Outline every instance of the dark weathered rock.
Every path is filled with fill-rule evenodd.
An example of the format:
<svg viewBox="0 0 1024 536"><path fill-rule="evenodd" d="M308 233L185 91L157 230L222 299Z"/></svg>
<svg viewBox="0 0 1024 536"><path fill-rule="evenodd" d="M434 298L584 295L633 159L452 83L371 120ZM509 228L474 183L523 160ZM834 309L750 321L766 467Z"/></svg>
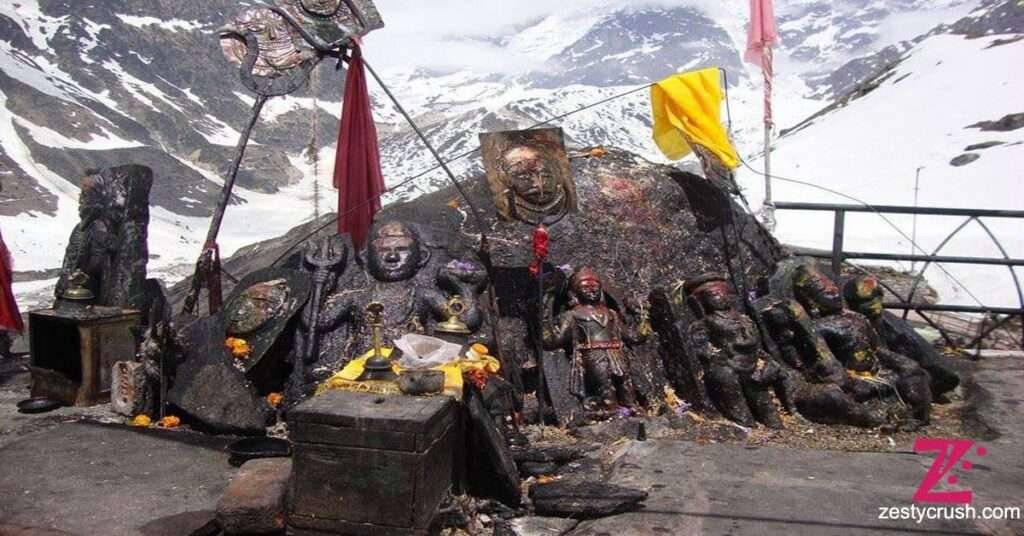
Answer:
<svg viewBox="0 0 1024 536"><path fill-rule="evenodd" d="M998 146L1003 144L1006 142L994 141L988 141L990 142L985 142L974 144L969 145L964 148L964 151L972 151L985 149Z"/></svg>
<svg viewBox="0 0 1024 536"><path fill-rule="evenodd" d="M178 368L173 387L168 394L168 401L193 419L197 426L219 433L262 434L271 416L270 408L262 398L258 396L244 374L233 365L224 345L224 326L220 317L215 316L196 321L185 329L184 336L187 359Z"/></svg>
<svg viewBox="0 0 1024 536"><path fill-rule="evenodd" d="M931 379L932 393L938 395L953 390L960 382L959 376L948 359L939 352L930 344L908 323L890 312L885 311L875 323L877 329L890 349L914 360L929 373Z"/></svg>
<svg viewBox="0 0 1024 536"><path fill-rule="evenodd" d="M583 448L572 446L552 446L550 447L533 447L513 449L512 453L514 460L518 463L526 462L549 463L564 463L581 458L586 453Z"/></svg>
<svg viewBox="0 0 1024 536"><path fill-rule="evenodd" d="M1013 131L1024 127L1024 112L1007 115L995 121L982 121L969 125L968 128L978 128L984 131Z"/></svg>
<svg viewBox="0 0 1024 536"><path fill-rule="evenodd" d="M559 464L552 462L532 462L529 461L516 463L521 474L525 477L533 476L536 477L553 474L558 468Z"/></svg>
<svg viewBox="0 0 1024 536"><path fill-rule="evenodd" d="M950 165L958 167L966 165L975 161L979 159L980 155L976 153L964 153L950 160Z"/></svg>
<svg viewBox="0 0 1024 536"><path fill-rule="evenodd" d="M599 482L572 483L566 482L555 482L550 484L536 485L530 488L530 494L536 514L563 517L571 517L577 519L601 517L613 515L638 509L640 505L648 496L647 492Z"/></svg>
<svg viewBox="0 0 1024 536"><path fill-rule="evenodd" d="M227 535L269 534L279 533L285 528L286 512L286 491L292 468L292 460L285 458L254 459L244 464L238 473L232 480L217 506L217 521Z"/></svg>
<svg viewBox="0 0 1024 536"><path fill-rule="evenodd" d="M519 472L505 438L485 407L478 392L472 388L467 390L465 403L468 415L466 439L467 445L467 484L470 494L481 497L493 498L512 506L518 506L522 500L519 485Z"/></svg>

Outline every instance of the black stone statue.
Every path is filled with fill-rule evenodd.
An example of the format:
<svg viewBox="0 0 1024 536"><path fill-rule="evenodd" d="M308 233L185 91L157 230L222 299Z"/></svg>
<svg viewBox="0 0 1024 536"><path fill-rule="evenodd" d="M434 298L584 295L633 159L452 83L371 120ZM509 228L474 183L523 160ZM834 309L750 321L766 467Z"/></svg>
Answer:
<svg viewBox="0 0 1024 536"><path fill-rule="evenodd" d="M484 319L478 296L483 281L482 268L471 261L455 261L438 266L440 260L434 259L414 226L396 221L388 221L375 225L365 252L365 272L355 274L328 297L318 320L320 326L333 326L333 330L322 337L320 356L338 360L334 368L372 349L372 333L366 315L366 304L378 302L384 305L381 339L386 346L407 333L436 334L436 323L455 317L471 333L478 331ZM462 305L454 315L450 299L457 295Z"/></svg>
<svg viewBox="0 0 1024 536"><path fill-rule="evenodd" d="M144 310L147 304L145 284L148 258L147 238L149 218L149 194L153 181L152 171L147 167L139 165L125 165L91 172L82 180L79 202L80 221L72 231L55 292L56 299L60 299L67 287L69 276L78 269L89 276L89 286L95 297L94 304Z"/></svg>
<svg viewBox="0 0 1024 536"><path fill-rule="evenodd" d="M629 372L630 351L627 344L642 344L651 333L650 326L644 318L637 327L628 325L620 313L607 305L600 277L592 268L584 266L576 270L570 280L572 302L569 309L555 320L550 317L554 296L548 294L543 321L543 341L546 349L566 348L571 361L569 376L569 391L582 400L596 397L603 409L631 408L637 406L636 392Z"/></svg>
<svg viewBox="0 0 1024 536"><path fill-rule="evenodd" d="M700 307L702 318L691 326L690 335L705 372L704 381L711 400L724 416L747 427L759 422L771 428L782 428L782 423L773 400L773 388L779 373L778 366L768 353L762 349L760 335L754 321L740 310L734 287L719 275L705 275L686 282L686 289Z"/></svg>
<svg viewBox="0 0 1024 536"><path fill-rule="evenodd" d="M807 311L812 319L815 329L824 339L835 356L850 373L853 380L853 393L856 399L863 400L878 396L893 395L911 408L913 418L922 424L928 423L932 398L929 375L912 360L886 348L868 319L859 313L844 308L841 292L835 283L811 264L802 264L795 269L793 280L794 295Z"/></svg>
<svg viewBox="0 0 1024 536"><path fill-rule="evenodd" d="M875 329L890 350L913 359L930 374L932 395L937 396L956 388L960 381L959 375L954 371L945 358L907 323L883 309L882 300L884 293L875 277L862 275L852 279L844 285L844 296L850 308L868 318Z"/></svg>

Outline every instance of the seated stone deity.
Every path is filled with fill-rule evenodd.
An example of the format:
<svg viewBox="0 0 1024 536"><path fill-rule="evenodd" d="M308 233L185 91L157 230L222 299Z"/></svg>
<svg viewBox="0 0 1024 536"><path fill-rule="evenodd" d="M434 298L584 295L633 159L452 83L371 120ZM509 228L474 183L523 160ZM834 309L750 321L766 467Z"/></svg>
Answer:
<svg viewBox="0 0 1024 536"><path fill-rule="evenodd" d="M857 401L875 397L893 395L911 408L913 418L922 424L928 423L932 398L928 373L910 359L886 348L868 319L859 313L844 308L841 292L835 283L811 264L803 264L794 269L793 288L795 297L808 312L815 329L824 339L835 356L848 371L853 381L852 392Z"/></svg>
<svg viewBox="0 0 1024 536"><path fill-rule="evenodd" d="M776 391L787 410L798 413L806 419L823 424L842 424L865 427L875 427L885 423L884 408L870 407L857 402L850 393L852 381L844 368L835 357L824 340L816 331L811 320L800 304L793 300L768 300L759 304L758 309L770 336L777 346L781 358L779 379L776 384Z"/></svg>
<svg viewBox="0 0 1024 536"><path fill-rule="evenodd" d="M960 378L939 352L913 329L908 323L885 311L882 305L883 291L877 279L872 276L862 275L853 278L844 285L844 296L850 308L868 318L876 331L889 349L914 360L930 374L932 395L937 396L952 390L959 384Z"/></svg>
<svg viewBox="0 0 1024 536"><path fill-rule="evenodd" d="M644 318L637 327L628 325L622 315L607 304L600 276L591 267L581 267L574 272L569 282L571 297L570 308L555 319L551 317L554 300L553 294L547 294L543 322L543 345L549 350L566 348L571 360L569 384L569 392L581 400L586 401L596 398L602 409L634 408L638 403L633 383L628 373L629 369L630 350L627 344L641 344L650 335L650 327Z"/></svg>
<svg viewBox="0 0 1024 536"><path fill-rule="evenodd" d="M331 368L336 368L372 349L372 332L366 317L366 306L374 301L384 305L381 339L385 345L392 346L393 341L408 333L435 334L436 322L456 318L471 333L478 331L484 320L479 295L485 276L481 275L482 267L470 260L448 262L430 271L431 255L414 226L399 221L386 221L372 228L363 263L366 271L348 278L327 298L317 323L331 330L322 337L320 353L323 358L335 360ZM461 306L454 315L450 303L453 296L458 296Z"/></svg>
<svg viewBox="0 0 1024 536"><path fill-rule="evenodd" d="M690 338L704 368L704 381L711 400L724 416L747 427L759 422L771 428L782 428L782 423L773 400L773 386L778 376L778 366L762 348L760 336L754 321L740 310L735 290L722 276L710 274L689 280L684 287L700 306L702 318L690 326Z"/></svg>

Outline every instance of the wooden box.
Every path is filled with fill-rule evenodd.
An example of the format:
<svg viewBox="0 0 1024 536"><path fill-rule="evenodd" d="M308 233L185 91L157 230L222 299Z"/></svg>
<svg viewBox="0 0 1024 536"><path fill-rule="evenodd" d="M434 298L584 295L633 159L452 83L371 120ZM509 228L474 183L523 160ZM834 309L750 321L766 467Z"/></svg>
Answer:
<svg viewBox="0 0 1024 536"><path fill-rule="evenodd" d="M288 413L288 424L294 449L290 496L289 533L298 535L335 533L372 536L425 535L452 481L453 455L457 439L456 403L449 396L415 397L399 395L383 395L336 390L310 399Z"/></svg>
<svg viewBox="0 0 1024 536"><path fill-rule="evenodd" d="M58 309L37 310L29 313L29 324L32 386L30 394L34 397L46 397L79 406L108 402L110 396L112 368L116 361L134 361L136 346L132 328L140 325L141 315L139 311L97 306L68 312Z"/></svg>

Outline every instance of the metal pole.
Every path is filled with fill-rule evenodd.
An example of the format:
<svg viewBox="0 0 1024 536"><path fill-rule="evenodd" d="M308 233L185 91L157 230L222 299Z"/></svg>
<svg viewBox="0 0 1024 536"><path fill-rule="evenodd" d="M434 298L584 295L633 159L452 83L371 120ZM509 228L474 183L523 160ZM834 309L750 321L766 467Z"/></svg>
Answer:
<svg viewBox="0 0 1024 536"><path fill-rule="evenodd" d="M915 254L917 248L916 243L917 213L915 213L912 218L911 252L911 255ZM914 201L913 205L916 210L918 207L918 201L919 185L920 171L925 167L919 166L916 170L914 193ZM910 271L915 272L915 261L912 261Z"/></svg>
<svg viewBox="0 0 1024 536"><path fill-rule="evenodd" d="M262 95L257 95L252 109L252 113L248 123L241 133L237 144L235 156L231 163L228 174L223 186L221 197L214 210L207 236L198 260L189 292L184 300L183 311L188 314L194 314L196 305L201 291L204 270L209 270L213 264L215 245L227 206L231 200L233 187L253 129L260 115L262 109L269 97ZM220 303L222 297L218 288L208 288L211 304ZM216 273L210 276L220 278L219 267ZM211 315L217 311L208 311Z"/></svg>
<svg viewBox="0 0 1024 536"><path fill-rule="evenodd" d="M772 89L772 53L770 47L765 46L762 51L762 68L764 88L764 161L765 195L761 212L762 222L769 231L774 231L776 226L775 211L771 187L771 131L773 122L771 105Z"/></svg>
<svg viewBox="0 0 1024 536"><path fill-rule="evenodd" d="M834 277L838 280L841 275L841 269L844 258L843 247L844 237L845 211L841 210L835 211L834 228L833 244L831 260L831 265Z"/></svg>

